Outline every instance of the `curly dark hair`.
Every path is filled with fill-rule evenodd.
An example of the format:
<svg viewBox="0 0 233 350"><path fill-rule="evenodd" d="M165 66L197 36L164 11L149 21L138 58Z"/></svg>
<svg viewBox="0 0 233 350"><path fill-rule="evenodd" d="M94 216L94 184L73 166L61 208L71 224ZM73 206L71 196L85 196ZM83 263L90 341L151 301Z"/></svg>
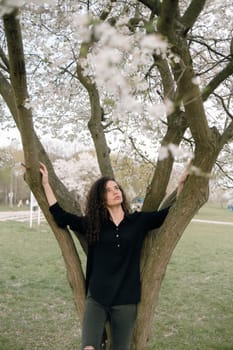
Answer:
<svg viewBox="0 0 233 350"><path fill-rule="evenodd" d="M105 205L105 191L106 185L108 181L113 181L117 183L122 194L123 201L122 202L122 207L125 213L129 213L129 205L125 193L121 187L118 183L114 178L108 176L104 176L95 181L91 187L87 196L86 202L85 215L87 219L88 226L87 233L87 237L88 243L94 243L99 240L99 234L102 226L109 218L109 213Z"/></svg>

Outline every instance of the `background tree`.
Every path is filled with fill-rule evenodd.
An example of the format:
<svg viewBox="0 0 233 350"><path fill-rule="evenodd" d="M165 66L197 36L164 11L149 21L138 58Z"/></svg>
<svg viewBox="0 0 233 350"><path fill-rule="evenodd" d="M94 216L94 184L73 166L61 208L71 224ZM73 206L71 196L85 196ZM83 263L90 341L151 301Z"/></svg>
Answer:
<svg viewBox="0 0 233 350"><path fill-rule="evenodd" d="M25 203L26 200L29 199L30 195L28 186L26 185L22 175L23 173L21 163L23 160L23 153L22 151L10 146L0 149L0 203L3 204L12 206L18 204L20 200Z"/></svg>
<svg viewBox="0 0 233 350"><path fill-rule="evenodd" d="M159 154L151 181L145 192L144 210L157 210L164 198L175 160L185 160L192 155L192 163L189 167L190 175L179 198L171 210L164 224L155 236L150 234L146 240L143 251L141 264L142 276L142 300L140 304L132 349L144 349L150 337L152 319L162 280L172 253L186 227L198 209L207 201L209 193L208 186L212 170L225 145L232 141L233 127L231 110L232 104L232 75L233 69L231 28L227 30L231 15L229 9L230 1L182 1L163 0L159 1L101 2L83 2L61 1L57 7L47 7L27 5L21 9L21 20L18 9L8 10L3 17L7 46L7 52L3 44L1 50L0 92L13 117L21 135L25 158L26 178L57 239L62 251L80 320L83 312L84 300L84 276L74 242L69 232L58 228L53 222L41 187L38 160L46 163L50 173L51 184L61 205L70 211L80 212L80 205L57 178L50 161L35 131L35 126L38 122L32 118L33 114L39 116L46 129L51 115L51 126L57 118L74 119L77 128L85 122L92 137L100 170L103 175L112 175L116 172L111 161L112 138L124 145L130 156L137 149L137 156L155 158ZM37 36L39 28L42 32L41 49ZM23 47L20 19L24 28L24 50ZM215 28L220 17L223 30ZM46 94L38 97L37 90L46 90ZM45 105L36 103L37 97L41 102L46 99ZM36 45L37 59L32 58ZM26 75L25 58L29 68ZM33 27L34 31L29 33L26 29ZM83 137L83 133L76 133L76 137ZM149 147L151 151L149 155L144 150ZM145 142L145 147L137 148Z"/></svg>

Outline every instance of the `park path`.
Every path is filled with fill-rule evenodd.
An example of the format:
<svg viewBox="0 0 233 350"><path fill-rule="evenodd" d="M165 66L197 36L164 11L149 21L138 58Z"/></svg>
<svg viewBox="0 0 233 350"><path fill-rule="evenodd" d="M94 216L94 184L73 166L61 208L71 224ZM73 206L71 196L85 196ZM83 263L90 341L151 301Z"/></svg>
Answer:
<svg viewBox="0 0 233 350"><path fill-rule="evenodd" d="M30 211L5 211L1 212L0 210L0 221L9 221L7 220L15 221L19 221L23 222L24 221L28 221L30 218ZM202 223L213 224L222 225L226 225L233 226L233 222L225 221L203 220L205 219L193 219L192 222ZM34 212L32 214L33 221L38 219L38 211ZM41 220L45 220L43 215L40 211L40 218Z"/></svg>
<svg viewBox="0 0 233 350"><path fill-rule="evenodd" d="M233 222L225 221L217 221L211 220L197 219L193 219L192 222L206 223L209 224L225 225L228 225L233 226Z"/></svg>

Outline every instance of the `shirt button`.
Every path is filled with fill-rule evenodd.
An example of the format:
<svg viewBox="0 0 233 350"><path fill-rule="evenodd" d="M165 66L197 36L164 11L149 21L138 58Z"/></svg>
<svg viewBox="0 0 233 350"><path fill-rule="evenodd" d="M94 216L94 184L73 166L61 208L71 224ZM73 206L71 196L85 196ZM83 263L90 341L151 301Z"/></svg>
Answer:
<svg viewBox="0 0 233 350"><path fill-rule="evenodd" d="M120 244L117 244L118 249L120 246Z"/></svg>
<svg viewBox="0 0 233 350"><path fill-rule="evenodd" d="M116 234L117 239L119 236L119 234Z"/></svg>

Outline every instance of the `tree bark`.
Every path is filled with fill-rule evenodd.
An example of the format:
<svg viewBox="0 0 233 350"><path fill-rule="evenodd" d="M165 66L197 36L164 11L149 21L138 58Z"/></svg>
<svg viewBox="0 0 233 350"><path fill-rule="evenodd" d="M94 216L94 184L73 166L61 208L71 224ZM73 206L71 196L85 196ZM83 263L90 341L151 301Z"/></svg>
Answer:
<svg viewBox="0 0 233 350"><path fill-rule="evenodd" d="M88 125L95 147L97 158L101 173L103 176L107 176L114 177L114 172L111 164L110 155L110 149L107 143L102 122L103 114L103 110L101 106L100 101L99 94L96 85L91 80L88 76L84 76L83 71L81 64L82 60L85 59L91 44L83 43L80 51L80 55L79 59L77 63L77 75L79 80L88 92L91 109L91 116Z"/></svg>
<svg viewBox="0 0 233 350"><path fill-rule="evenodd" d="M80 259L77 253L76 247L70 234L67 230L59 229L55 223L48 209L48 204L42 188L39 170L39 160L46 162L50 175L50 180L53 187L53 183L59 184L55 191L58 198L64 198L64 194L68 192L51 171L52 168L47 156L35 133L33 126L31 109L25 107L25 103L28 98L25 63L24 59L22 37L18 18L17 17L17 10L12 13L4 16L4 21L5 31L7 38L8 52L10 65L10 74L12 89L5 89L5 98L10 96L6 94L12 93L12 102L8 104L10 109L14 114L15 120L20 132L24 151L26 172L26 178L30 188L34 194L36 199L55 235L61 249L67 270L67 276L73 292L76 307L81 321L84 308L85 297L84 276ZM70 210L75 207L74 200L70 201L71 197L67 195L66 203Z"/></svg>

